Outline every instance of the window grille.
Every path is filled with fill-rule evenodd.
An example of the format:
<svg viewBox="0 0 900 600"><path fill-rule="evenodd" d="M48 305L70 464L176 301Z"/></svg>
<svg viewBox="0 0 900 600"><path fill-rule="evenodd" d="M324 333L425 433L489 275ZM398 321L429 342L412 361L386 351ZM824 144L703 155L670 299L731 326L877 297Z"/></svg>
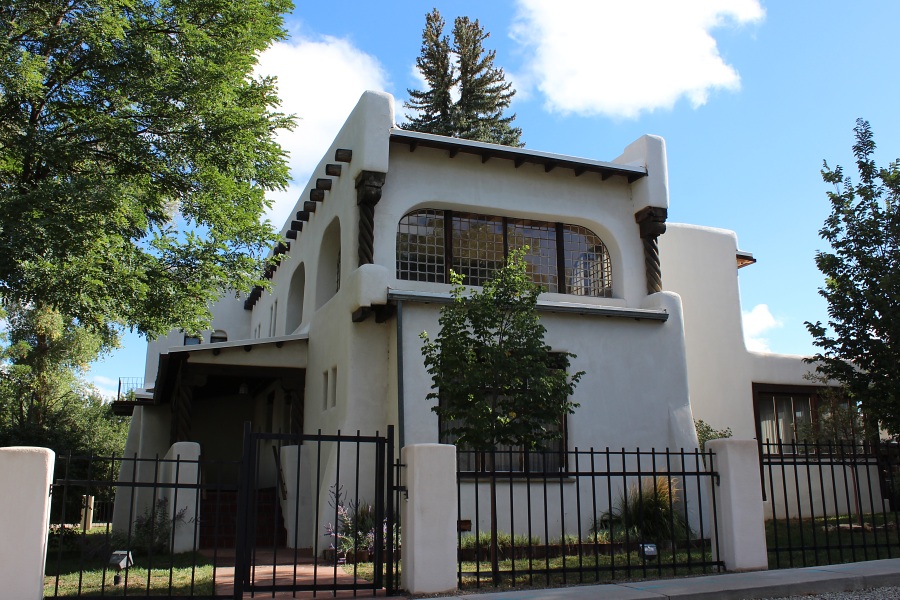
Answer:
<svg viewBox="0 0 900 600"><path fill-rule="evenodd" d="M421 281L436 283L446 283L445 271L444 226L444 211L427 209L410 213L403 217L398 225L397 244L397 278L402 280Z"/></svg>
<svg viewBox="0 0 900 600"><path fill-rule="evenodd" d="M449 269L462 274L466 285L483 286L506 261L510 251L527 245L529 250L526 256L527 270L534 282L544 287L545 291L595 297L612 297L611 261L607 247L597 235L585 227L558 223L431 209L421 209L407 214L399 221L397 237L396 277L401 280L449 283Z"/></svg>

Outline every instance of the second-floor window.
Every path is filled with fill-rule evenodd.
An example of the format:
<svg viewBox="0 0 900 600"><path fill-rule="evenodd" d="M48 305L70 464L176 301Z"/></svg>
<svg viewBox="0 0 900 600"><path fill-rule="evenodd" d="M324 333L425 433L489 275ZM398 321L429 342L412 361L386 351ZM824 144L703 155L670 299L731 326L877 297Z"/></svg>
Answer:
<svg viewBox="0 0 900 600"><path fill-rule="evenodd" d="M510 251L525 246L530 247L526 259L532 280L549 292L598 297L611 297L613 288L609 253L605 244L596 234L584 227L570 224L504 217L435 209L422 209L407 214L398 223L396 277L403 280L449 283L449 270L463 274L465 285L484 285L505 262Z"/></svg>

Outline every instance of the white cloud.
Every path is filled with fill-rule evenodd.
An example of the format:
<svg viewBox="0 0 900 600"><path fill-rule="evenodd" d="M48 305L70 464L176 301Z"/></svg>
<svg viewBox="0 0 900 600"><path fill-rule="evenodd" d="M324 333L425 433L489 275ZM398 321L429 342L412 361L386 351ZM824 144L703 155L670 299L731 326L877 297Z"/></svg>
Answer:
<svg viewBox="0 0 900 600"><path fill-rule="evenodd" d="M642 112L671 107L684 96L695 108L705 104L711 91L740 89L740 78L736 70L722 59L711 31L718 27L743 25L762 22L766 13L757 0L692 0L677 2L670 0L579 0L518 0L518 10L511 35L533 59L526 73L520 73L519 85L532 81L545 98L545 107L552 112L635 118Z"/></svg>
<svg viewBox="0 0 900 600"><path fill-rule="evenodd" d="M770 330L782 327L783 322L773 316L767 304L758 304L749 311L742 311L743 327L746 346L748 350L762 352L771 352L768 340L764 334Z"/></svg>
<svg viewBox="0 0 900 600"><path fill-rule="evenodd" d="M297 37L285 42L276 43L261 55L256 70L256 74L277 76L282 112L297 114L297 126L292 132L279 132L278 141L290 154L289 159L293 184L289 191L269 194L274 206L266 214L276 227L280 227L291 211L314 168L330 145L343 123L363 92L370 89L383 90L388 87L388 78L384 69L376 58L364 52L345 39L324 36L316 39Z"/></svg>
<svg viewBox="0 0 900 600"><path fill-rule="evenodd" d="M115 399L118 392L118 380L100 375L92 375L90 382L99 394L108 399Z"/></svg>

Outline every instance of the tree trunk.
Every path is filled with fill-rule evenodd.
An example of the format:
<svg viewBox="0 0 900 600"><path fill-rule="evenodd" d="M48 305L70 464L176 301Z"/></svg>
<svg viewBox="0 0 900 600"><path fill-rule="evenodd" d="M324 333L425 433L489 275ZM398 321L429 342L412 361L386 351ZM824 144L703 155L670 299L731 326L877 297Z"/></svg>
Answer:
<svg viewBox="0 0 900 600"><path fill-rule="evenodd" d="M497 515L496 478L496 469L495 450L490 450L490 467L491 473L490 482L491 538L491 546L490 550L491 558L492 577L494 586L498 586L500 583L499 562L498 557L498 538Z"/></svg>

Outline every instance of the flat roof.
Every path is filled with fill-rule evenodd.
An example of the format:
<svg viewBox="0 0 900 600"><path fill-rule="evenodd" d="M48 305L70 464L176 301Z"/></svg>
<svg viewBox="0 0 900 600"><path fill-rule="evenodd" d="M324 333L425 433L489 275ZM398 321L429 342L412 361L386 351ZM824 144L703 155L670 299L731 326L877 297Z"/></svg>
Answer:
<svg viewBox="0 0 900 600"><path fill-rule="evenodd" d="M423 133L396 128L391 128L389 141L408 145L413 152L419 146L449 151L449 158L455 157L459 152L480 156L483 163L493 158L511 160L517 168L526 163L542 165L547 173L556 168L572 169L577 177L586 172L600 173L603 179L616 175L626 177L630 183L647 176L647 168L543 152L522 148Z"/></svg>

